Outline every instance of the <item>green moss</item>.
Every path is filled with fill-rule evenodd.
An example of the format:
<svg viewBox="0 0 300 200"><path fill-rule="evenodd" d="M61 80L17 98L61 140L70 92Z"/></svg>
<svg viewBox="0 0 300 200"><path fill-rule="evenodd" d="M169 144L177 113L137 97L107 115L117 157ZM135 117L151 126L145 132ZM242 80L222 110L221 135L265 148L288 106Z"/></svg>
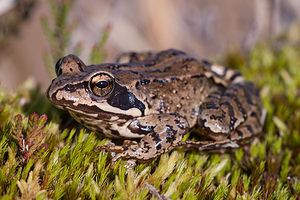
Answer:
<svg viewBox="0 0 300 200"><path fill-rule="evenodd" d="M265 106L268 110L264 131L259 140L255 140L246 148L241 148L232 153L224 154L216 154L202 153L195 150L186 152L181 149L162 155L158 159L148 163L140 163L132 169L125 168L126 161L118 161L114 168L110 168L110 153L95 150L98 145L105 143L109 140L85 129L77 130L73 128L61 130L60 124L70 120L69 116L50 105L38 88L31 81L27 82L23 88L14 92L0 91L0 195L2 199L33 197L38 199L49 198L57 199L62 198L72 199L77 198L102 199L139 199L165 197L173 199L258 199L287 198L296 199L295 192L299 191L300 168L299 141L300 126L298 122L300 117L299 90L300 82L298 76L300 70L295 63L300 63L298 56L300 52L298 47L284 46L275 50L265 45L258 45L249 56L242 59L242 55L236 55L240 58L234 61L233 53L224 62L232 63L245 74L247 78L254 80L262 88L261 93ZM21 114L23 131L28 131L30 113L35 111L40 114L46 113L49 119L45 127L40 127L45 136L46 151L37 148L36 157L29 158L27 162L23 162L19 144L13 135L15 128L14 121L16 114ZM287 176L292 176L292 186L288 184ZM154 186L156 193L150 188L146 184ZM33 187L38 189L29 191Z"/></svg>
<svg viewBox="0 0 300 200"><path fill-rule="evenodd" d="M44 198L59 199L156 199L160 198L183 199L297 199L296 195L300 190L300 78L300 64L299 30L293 29L292 39L289 34L281 39L279 44L258 44L248 56L235 52L228 53L220 63L239 69L247 79L254 81L261 89L261 94L264 105L268 112L263 134L248 145L235 151L224 154L212 153L203 153L195 150L191 150L186 152L182 149L176 149L171 152L164 154L157 159L148 163L140 163L132 169L127 168L126 161L119 161L110 169L111 154L96 150L97 145L107 143L108 139L100 136L84 128L78 130L78 125L70 122L71 118L67 113L53 107L47 100L39 88L29 81L21 88L13 92L8 92L0 88L0 199L27 198L46 199ZM43 19L43 25L46 33L52 42L53 48L60 45L60 52L50 52L46 64L52 67L54 58L61 56L68 40L69 31L64 23L70 1L65 1L66 4L51 5L56 16L56 29L50 29L47 20ZM16 136L16 115L22 115L21 132L26 135L25 139L35 138L34 129L30 128L33 119L29 118L34 111L39 116L46 114L48 120L44 127L39 124L40 132L44 134L42 142L47 146L46 150L35 145L31 155L24 163L24 154ZM102 49L107 36L108 28L99 42L94 48L90 59L99 62L103 57ZM58 30L65 35L53 34ZM291 178L290 185L288 179L289 175Z"/></svg>

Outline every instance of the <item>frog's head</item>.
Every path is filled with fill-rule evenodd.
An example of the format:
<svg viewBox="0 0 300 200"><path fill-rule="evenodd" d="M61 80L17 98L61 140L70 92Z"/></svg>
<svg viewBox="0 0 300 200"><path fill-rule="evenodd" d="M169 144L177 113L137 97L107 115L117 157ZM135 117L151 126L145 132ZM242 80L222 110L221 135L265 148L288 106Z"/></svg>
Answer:
<svg viewBox="0 0 300 200"><path fill-rule="evenodd" d="M120 80L124 75L120 75L120 70L114 70L115 64L104 64L96 66L86 66L79 58L74 55L68 55L58 60L55 68L57 76L52 82L47 91L47 97L53 104L62 109L68 110L71 114L82 115L97 118L105 118L106 120L115 119L116 115L119 118L130 118L144 115L145 105L130 91L130 87Z"/></svg>

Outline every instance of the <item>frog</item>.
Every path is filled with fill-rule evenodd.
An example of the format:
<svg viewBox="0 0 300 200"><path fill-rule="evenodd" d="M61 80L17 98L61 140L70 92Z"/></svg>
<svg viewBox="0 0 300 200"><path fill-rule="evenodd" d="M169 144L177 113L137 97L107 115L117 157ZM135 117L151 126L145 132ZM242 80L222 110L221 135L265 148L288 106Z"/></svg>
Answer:
<svg viewBox="0 0 300 200"><path fill-rule="evenodd" d="M201 151L209 151L238 148L248 141L262 133L266 112L263 106L258 87L252 82L246 80L239 71L203 60L199 61L195 58L182 51L174 49L170 49L157 52L129 52L121 54L115 62L92 65L87 65L79 58L72 54L63 57L58 60L55 67L57 77L53 79L47 91L47 97L56 107L68 111L75 120L89 129L109 137L124 140L122 145L107 144L97 148L117 154L111 160L112 164L121 159L132 159L138 161L147 162L177 147L195 148ZM201 135L199 140L188 140L182 141L185 136L193 130Z"/></svg>

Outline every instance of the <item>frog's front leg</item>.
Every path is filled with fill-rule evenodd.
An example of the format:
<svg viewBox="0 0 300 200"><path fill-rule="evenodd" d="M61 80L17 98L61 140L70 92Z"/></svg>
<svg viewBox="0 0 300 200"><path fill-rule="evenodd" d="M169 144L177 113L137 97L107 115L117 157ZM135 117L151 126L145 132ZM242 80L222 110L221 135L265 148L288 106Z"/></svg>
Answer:
<svg viewBox="0 0 300 200"><path fill-rule="evenodd" d="M139 143L132 143L128 145L118 146L100 146L99 149L104 149L108 151L112 151L121 152L115 156L112 160L112 165L118 160L122 158L133 159L141 161L146 161L151 160L155 158L159 155L163 153L168 151L173 145L181 141L182 137L189 131L189 125L185 118L177 115L165 114L158 115L152 115L139 118L133 121L128 127L132 132L138 133L138 132L142 133L149 132L141 139Z"/></svg>

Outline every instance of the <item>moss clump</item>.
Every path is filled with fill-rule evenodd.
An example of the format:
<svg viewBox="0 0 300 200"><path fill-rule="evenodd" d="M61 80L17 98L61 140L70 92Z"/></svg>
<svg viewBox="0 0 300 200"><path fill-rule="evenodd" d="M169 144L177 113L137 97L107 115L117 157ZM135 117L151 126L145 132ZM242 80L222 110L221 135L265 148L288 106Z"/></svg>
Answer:
<svg viewBox="0 0 300 200"><path fill-rule="evenodd" d="M78 199L212 199L299 199L300 183L300 94L300 63L299 30L293 29L291 33L272 45L262 44L257 45L249 55L245 56L235 52L227 55L220 63L239 69L248 79L254 81L261 89L261 94L264 105L268 112L263 133L260 138L255 140L249 145L230 153L222 154L203 153L193 150L186 152L181 149L176 149L149 163L139 163L132 169L126 168L126 161L118 161L112 170L110 167L111 153L95 152L96 147L102 144L107 143L108 139L99 137L94 133L86 129L77 130L64 124L69 124L70 118L68 114L53 107L47 100L39 88L29 81L19 90L12 92L4 91L0 86L0 199ZM42 22L45 32L51 43L52 50L45 57L46 65L52 68L56 59L64 54L72 27L66 24L66 17L74 0L49 0L54 16L54 27L50 27L47 19L43 17ZM104 43L108 35L108 26L99 42L93 50L90 57L91 63L98 63L103 57L102 51Z"/></svg>
<svg viewBox="0 0 300 200"><path fill-rule="evenodd" d="M258 84L261 88L261 94L264 104L268 111L264 132L259 140L255 140L248 146L231 153L223 154L202 153L198 151L191 151L185 152L181 149L174 150L161 156L156 160L148 163L140 163L132 169L125 168L126 161L118 161L112 170L110 166L110 154L102 151L96 153L95 149L98 145L106 143L108 139L96 137L96 134L85 129L80 130L59 128L62 121L70 118L50 105L38 88L28 82L22 89L14 92L8 92L0 89L0 199L24 198L28 199L32 198L71 199L79 198L98 199L143 199L147 198L156 199L160 198L185 199L297 199L297 194L300 190L300 96L300 50L299 46L285 45L276 48L261 44L254 49L247 58L235 53L228 55L223 62L241 70L244 75ZM30 124L40 124L39 131L43 137L42 142L44 149L37 146L24 163L21 143L16 134L33 132ZM44 125L45 119L38 117L45 113L48 117L48 122ZM31 112L38 112L32 118Z"/></svg>

